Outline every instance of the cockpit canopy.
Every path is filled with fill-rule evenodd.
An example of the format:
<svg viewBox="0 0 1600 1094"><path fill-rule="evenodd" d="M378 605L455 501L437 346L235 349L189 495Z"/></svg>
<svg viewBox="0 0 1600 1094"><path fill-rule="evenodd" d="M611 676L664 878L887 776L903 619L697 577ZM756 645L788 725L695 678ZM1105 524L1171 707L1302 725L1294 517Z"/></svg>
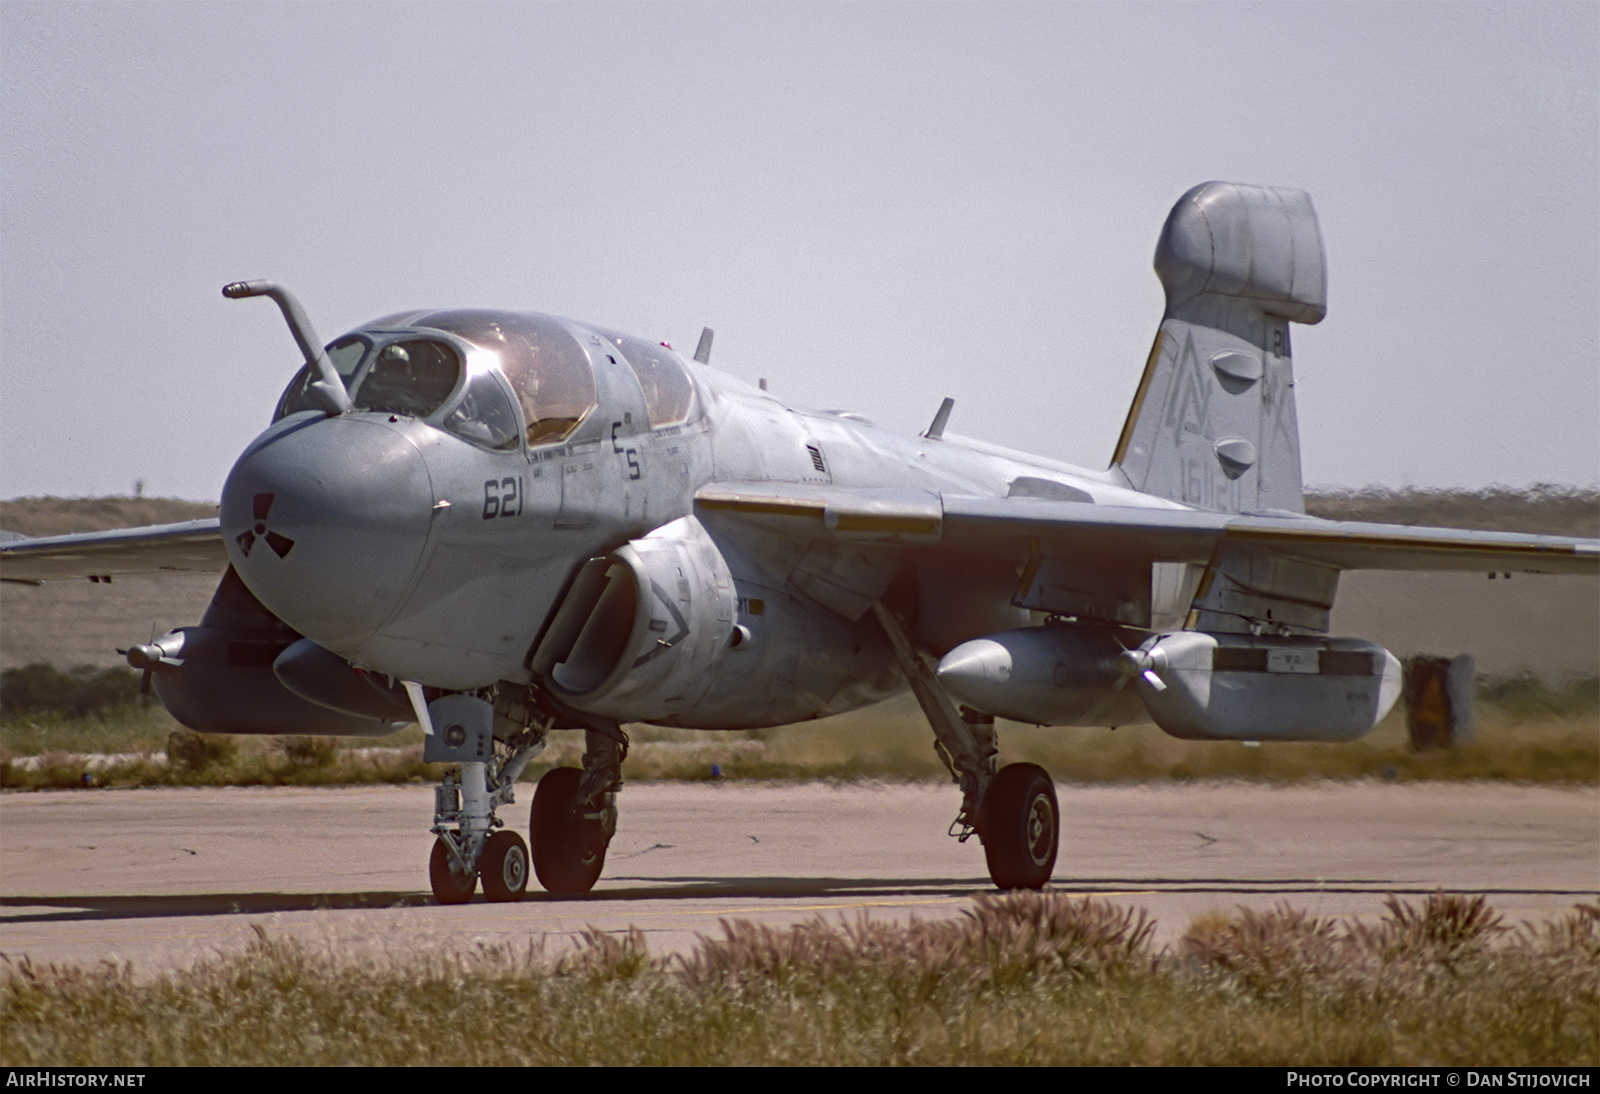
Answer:
<svg viewBox="0 0 1600 1094"><path fill-rule="evenodd" d="M682 364L671 349L661 344L654 344L626 335L605 331L602 335L618 348L633 371L642 388L652 429L684 422L689 417L693 406L693 386Z"/></svg>
<svg viewBox="0 0 1600 1094"><path fill-rule="evenodd" d="M527 424L526 439L530 446L560 442L568 437L596 406L596 382L588 356L571 333L558 323L544 316L480 310L456 310L423 313L412 317L409 325L446 331L497 357L500 370L515 395Z"/></svg>
<svg viewBox="0 0 1600 1094"><path fill-rule="evenodd" d="M477 445L496 450L515 449L522 438L531 447L567 441L597 406L597 383L589 353L563 322L543 315L473 309L401 312L378 319L328 345L327 352L351 396L353 408L422 418ZM632 370L643 391L653 429L686 421L694 405L693 386L683 366L669 348L611 332L601 332ZM283 395L275 417L319 407L307 393L314 371L304 367Z"/></svg>
<svg viewBox="0 0 1600 1094"><path fill-rule="evenodd" d="M435 415L460 387L463 395L437 425L476 443L494 449L514 449L521 434L532 447L566 440L596 405L596 382L588 356L561 323L543 316L480 310L449 310L405 313L384 317L330 344L327 351L351 395L354 408L424 418ZM277 416L315 407L306 394L313 373L303 368L280 400ZM446 332L460 340L426 336L431 332Z"/></svg>

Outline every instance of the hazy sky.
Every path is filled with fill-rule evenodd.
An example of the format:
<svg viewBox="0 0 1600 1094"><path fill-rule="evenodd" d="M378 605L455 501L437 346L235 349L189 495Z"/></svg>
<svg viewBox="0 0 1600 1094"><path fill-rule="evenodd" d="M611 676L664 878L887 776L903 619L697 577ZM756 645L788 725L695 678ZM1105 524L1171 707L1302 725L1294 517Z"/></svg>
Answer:
<svg viewBox="0 0 1600 1094"><path fill-rule="evenodd" d="M571 315L692 350L702 324L717 328L715 363L801 406L854 409L906 432L924 428L945 394L957 400L951 430L1096 468L1105 466L1162 310L1150 256L1167 209L1191 185L1214 178L1306 188L1321 217L1329 264L1329 318L1294 332L1305 471L1310 484L1468 486L1600 480L1600 5L1453 4L73 4L0 2L0 379L0 497L146 492L214 500L234 457L264 424L299 359L274 306L220 297L224 282L265 276L295 290L325 341L367 319L410 306L495 306Z"/></svg>

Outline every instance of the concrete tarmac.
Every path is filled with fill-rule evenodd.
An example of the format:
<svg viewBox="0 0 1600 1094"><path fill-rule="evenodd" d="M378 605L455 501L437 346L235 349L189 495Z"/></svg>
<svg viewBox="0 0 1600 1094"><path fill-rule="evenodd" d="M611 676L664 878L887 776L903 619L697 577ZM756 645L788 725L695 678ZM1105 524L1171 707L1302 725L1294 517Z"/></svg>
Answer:
<svg viewBox="0 0 1600 1094"><path fill-rule="evenodd" d="M588 928L644 931L652 953L682 952L731 917L782 926L820 915L900 919L957 916L990 887L979 841L960 844L944 835L959 802L953 786L664 783L629 785L621 797L621 822L596 890L585 898L556 898L534 888L522 903L437 907L426 889L433 791L429 786L322 789L155 789L0 794L0 954L42 962L131 962L142 976L248 945L257 928L321 945L402 955L415 948L507 943L559 951ZM1381 784L1360 782L1278 787L1233 783L1145 786L1058 786L1064 824L1053 888L1148 908L1159 922L1158 942L1176 939L1197 914L1285 902L1319 914L1377 917L1388 894L1417 899L1438 890L1484 894L1513 924L1600 898L1600 788L1547 788L1488 783ZM504 816L524 832L531 785Z"/></svg>

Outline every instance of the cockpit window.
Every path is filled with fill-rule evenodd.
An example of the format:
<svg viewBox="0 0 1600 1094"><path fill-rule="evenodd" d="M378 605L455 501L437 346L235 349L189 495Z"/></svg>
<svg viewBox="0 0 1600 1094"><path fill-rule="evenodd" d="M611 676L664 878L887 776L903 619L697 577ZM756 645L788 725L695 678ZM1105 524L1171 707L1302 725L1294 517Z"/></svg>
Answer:
<svg viewBox="0 0 1600 1094"><path fill-rule="evenodd" d="M471 442L493 450L510 450L517 447L521 430L521 422L516 410L502 384L491 371L483 371L472 377L460 402L443 423L447 430Z"/></svg>
<svg viewBox="0 0 1600 1094"><path fill-rule="evenodd" d="M347 336L327 346L326 351L335 368L348 387L351 379L355 374L368 347L366 341L356 336Z"/></svg>
<svg viewBox="0 0 1600 1094"><path fill-rule="evenodd" d="M353 396L353 404L358 409L386 412L424 418L440 407L453 391L460 379L462 368L459 356L453 347L439 341L418 339L384 344L368 368Z"/></svg>
<svg viewBox="0 0 1600 1094"><path fill-rule="evenodd" d="M684 367L673 352L665 347L627 336L611 334L609 338L620 350L641 383L652 428L680 423L689 416L693 395L693 387Z"/></svg>
<svg viewBox="0 0 1600 1094"><path fill-rule="evenodd" d="M527 441L530 446L555 443L567 439L597 404L595 378L587 355L572 335L556 321L538 315L476 310L454 310L421 314L410 319L411 325L447 331L498 355L503 372L519 402L525 419Z"/></svg>
<svg viewBox="0 0 1600 1094"><path fill-rule="evenodd" d="M341 338L327 346L325 350L347 389L358 369L369 347L364 339L352 335ZM308 365L302 367L291 382L281 399L274 417L274 421L296 411L323 408L308 396L308 389L315 371Z"/></svg>

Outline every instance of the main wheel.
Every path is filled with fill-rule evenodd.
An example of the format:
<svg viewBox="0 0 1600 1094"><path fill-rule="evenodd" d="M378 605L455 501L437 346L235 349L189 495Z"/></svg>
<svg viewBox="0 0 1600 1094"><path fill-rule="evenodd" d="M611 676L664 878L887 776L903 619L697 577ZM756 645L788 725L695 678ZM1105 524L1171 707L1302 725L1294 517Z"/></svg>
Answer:
<svg viewBox="0 0 1600 1094"><path fill-rule="evenodd" d="M489 902L512 902L521 900L525 894L530 864L528 848L521 836L510 830L501 829L490 834L486 840L480 861L480 875L485 896Z"/></svg>
<svg viewBox="0 0 1600 1094"><path fill-rule="evenodd" d="M1034 764L1012 764L1000 769L980 805L978 831L984 845L987 864L993 882L1001 889L1039 889L1049 880L1057 857L1059 834L1059 813L1053 781L1044 769Z"/></svg>
<svg viewBox="0 0 1600 1094"><path fill-rule="evenodd" d="M436 900L443 905L465 904L470 901L476 886L477 879L475 875L461 875L454 870L450 851L443 837L439 837L434 844L430 858L429 871L431 888Z"/></svg>
<svg viewBox="0 0 1600 1094"><path fill-rule="evenodd" d="M574 808L583 772L576 768L558 767L547 772L540 780L532 803L530 825L534 869L540 882L547 891L560 894L583 894L590 890L602 871L607 841L593 823L577 815Z"/></svg>

